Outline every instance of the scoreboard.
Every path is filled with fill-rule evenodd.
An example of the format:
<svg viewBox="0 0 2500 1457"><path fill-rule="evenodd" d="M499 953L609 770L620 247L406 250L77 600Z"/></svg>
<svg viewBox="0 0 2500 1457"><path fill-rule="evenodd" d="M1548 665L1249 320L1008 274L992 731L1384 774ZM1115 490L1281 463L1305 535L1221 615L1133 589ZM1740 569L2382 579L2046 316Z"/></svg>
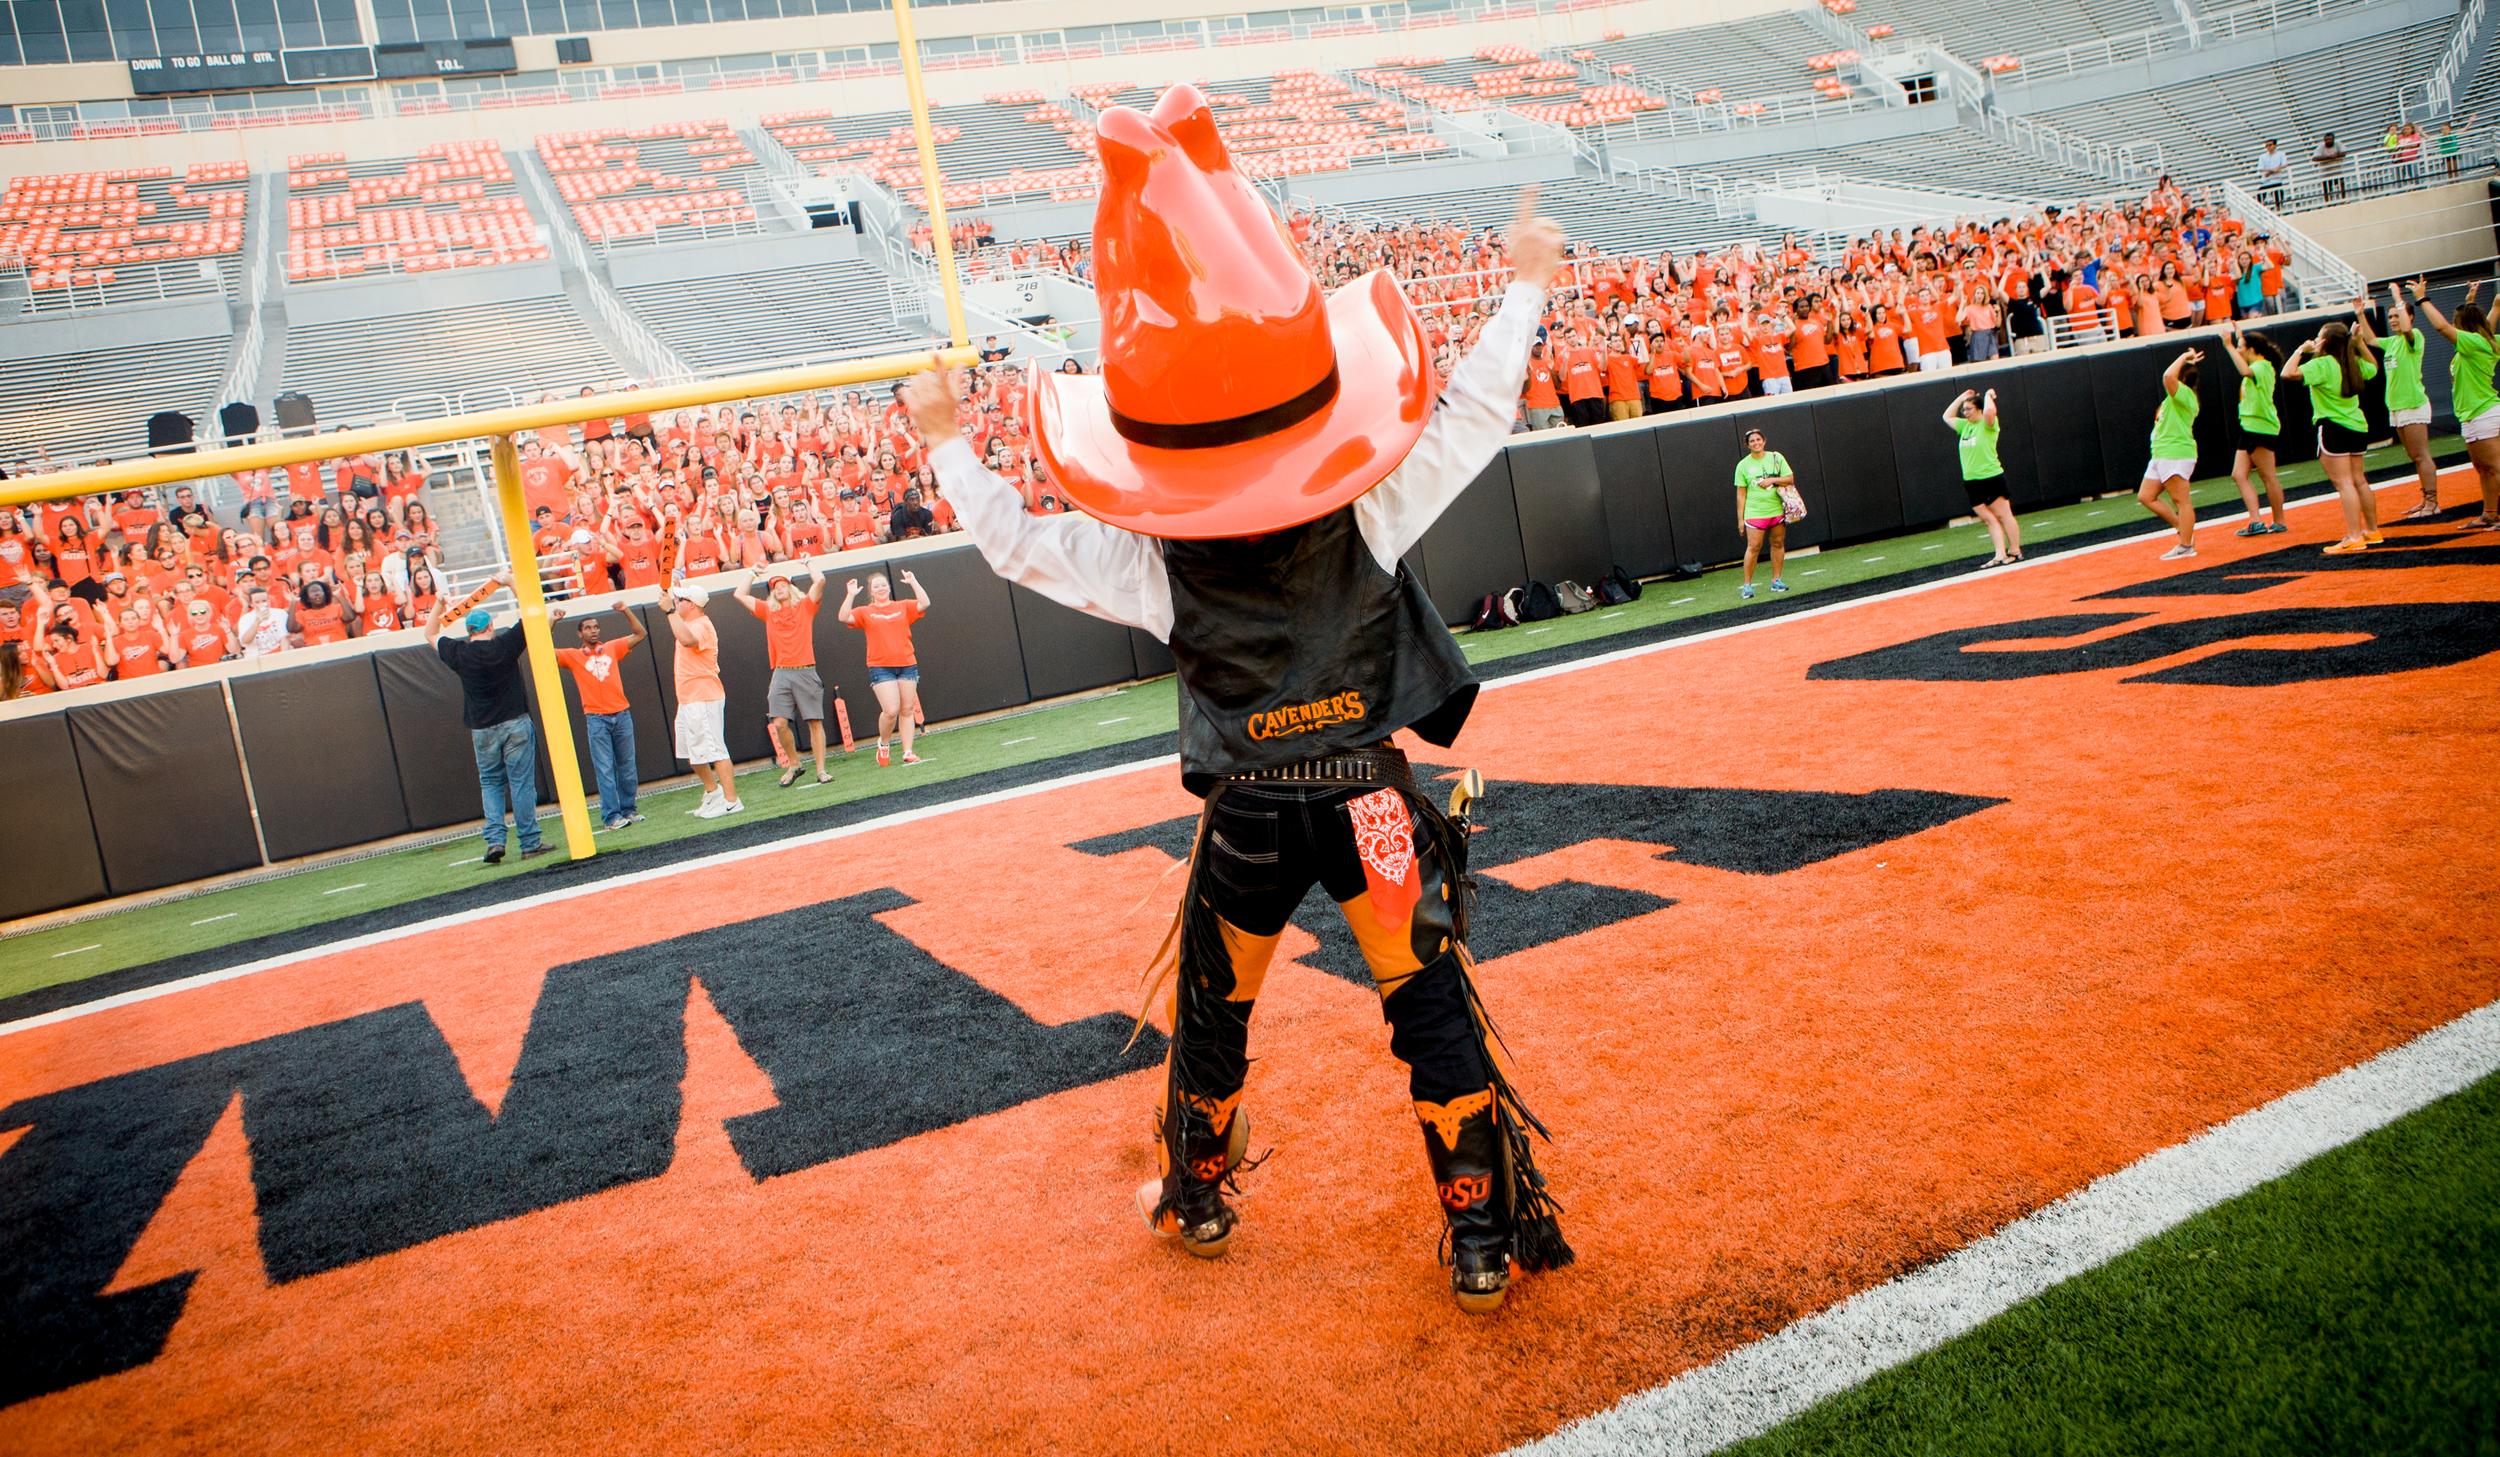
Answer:
<svg viewBox="0 0 2500 1457"><path fill-rule="evenodd" d="M512 39L498 37L303 49L257 49L130 58L127 63L133 92L139 96L262 89L384 79L412 79L451 75L503 74L518 71Z"/></svg>

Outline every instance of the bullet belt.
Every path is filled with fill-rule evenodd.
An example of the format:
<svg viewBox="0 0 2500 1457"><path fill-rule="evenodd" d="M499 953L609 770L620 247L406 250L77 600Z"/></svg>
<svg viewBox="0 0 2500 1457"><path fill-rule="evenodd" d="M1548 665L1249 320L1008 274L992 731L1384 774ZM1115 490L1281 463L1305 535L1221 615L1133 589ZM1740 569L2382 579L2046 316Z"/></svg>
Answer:
<svg viewBox="0 0 2500 1457"><path fill-rule="evenodd" d="M1222 784L1306 783L1356 783L1411 788L1411 769L1404 753L1390 744L1385 744L1314 758L1289 765L1223 775Z"/></svg>

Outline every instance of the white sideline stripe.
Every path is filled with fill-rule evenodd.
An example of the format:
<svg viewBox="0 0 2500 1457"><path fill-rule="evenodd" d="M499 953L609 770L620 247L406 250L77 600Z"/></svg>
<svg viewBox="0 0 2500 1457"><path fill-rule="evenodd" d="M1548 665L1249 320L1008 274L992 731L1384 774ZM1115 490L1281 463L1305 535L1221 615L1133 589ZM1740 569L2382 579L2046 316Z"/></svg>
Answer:
<svg viewBox="0 0 2500 1457"><path fill-rule="evenodd" d="M194 921L191 923L194 927L233 918L240 913L228 912Z"/></svg>
<svg viewBox="0 0 2500 1457"><path fill-rule="evenodd" d="M1035 736L1026 736L1004 741L1001 747L1010 747L1034 741Z"/></svg>
<svg viewBox="0 0 2500 1457"><path fill-rule="evenodd" d="M366 888L368 883L358 882L323 891L322 894L326 896L339 894Z"/></svg>
<svg viewBox="0 0 2500 1457"><path fill-rule="evenodd" d="M1168 754L886 815L844 826L742 848L455 913L160 984L0 1024L1 1037L312 959L696 870L708 868L1120 775L1177 765L1178 755ZM1725 627L1644 644L1502 677L1482 685L1489 692L1722 638L1971 583L2003 580L2013 572L2172 536L2170 529L2151 523L2154 528L2136 536L2025 559L1984 573L1975 571L1770 617L1755 617ZM2330 494L2288 504L2287 510L2336 502ZM2245 519L2245 512L2201 518L2212 525ZM2472 466L2444 469L2440 480L2471 475Z"/></svg>
<svg viewBox="0 0 2500 1457"><path fill-rule="evenodd" d="M1109 726L1130 721L1130 716L1120 716L1109 719L1098 721L1098 726Z"/></svg>
<svg viewBox="0 0 2500 1457"><path fill-rule="evenodd" d="M2366 1061L2147 1156L1917 1271L1896 1278L1513 1451L1512 1457L1591 1457L1624 1453L1703 1454L1752 1436L1973 1329L1993 1316L2090 1270L2206 1211L2500 1070L2500 1002L2494 1002Z"/></svg>
<svg viewBox="0 0 2500 1457"><path fill-rule="evenodd" d="M95 943L52 953L51 959L57 959L99 949L102 943Z"/></svg>
<svg viewBox="0 0 2500 1457"><path fill-rule="evenodd" d="M466 865L480 863L483 855L451 862L451 869Z"/></svg>
<svg viewBox="0 0 2500 1457"><path fill-rule="evenodd" d="M1697 598L1688 596L1684 598L1676 599L1670 604L1671 606L1688 604L1697 600Z"/></svg>

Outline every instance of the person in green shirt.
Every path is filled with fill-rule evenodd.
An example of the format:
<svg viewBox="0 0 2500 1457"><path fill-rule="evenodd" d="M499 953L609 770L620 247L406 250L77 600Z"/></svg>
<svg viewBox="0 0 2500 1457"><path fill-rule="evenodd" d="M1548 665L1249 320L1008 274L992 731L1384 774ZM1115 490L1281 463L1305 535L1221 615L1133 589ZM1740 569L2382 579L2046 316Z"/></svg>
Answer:
<svg viewBox="0 0 2500 1457"><path fill-rule="evenodd" d="M2326 323L2316 336L2300 345L2286 362L2286 372L2297 375L2309 392L2313 417L2317 422L2319 463L2337 492L2344 516L2345 534L2337 543L2322 549L2329 554L2355 553L2384 540L2378 529L2375 498L2363 470L2368 437L2359 388L2380 371L2365 339L2366 321L2361 332L2339 320Z"/></svg>
<svg viewBox="0 0 2500 1457"><path fill-rule="evenodd" d="M2500 343L2496 343L2491 317L2475 298L2481 285L2479 280L2468 287L2452 324L2420 291L2416 295L2424 318L2455 347L2451 360L2452 408L2477 475L2481 498L2481 513L2471 526L2500 531L2500 383L2495 383L2495 365L2500 363Z"/></svg>
<svg viewBox="0 0 2500 1457"><path fill-rule="evenodd" d="M2190 486L2198 456L2193 426L2198 415L2197 367L2203 357L2200 350L2188 349L2175 359L2162 375L2164 397L2157 411L2151 438L2150 458L2138 495L2139 502L2171 526L2178 535L2177 544L2162 554L2163 561L2195 557L2195 519Z"/></svg>
<svg viewBox="0 0 2500 1457"><path fill-rule="evenodd" d="M2281 429L2276 394L2282 363L2281 349L2263 335L2245 336L2236 321L2224 323L2221 340L2241 379L2237 413L2238 442L2233 465L2233 477L2249 520L2235 535L2246 537L2286 532L2285 501L2275 459ZM2263 482L2273 521L2266 523L2251 481L2252 469Z"/></svg>
<svg viewBox="0 0 2500 1457"><path fill-rule="evenodd" d="M2439 471L2429 448L2432 409L2423 376L2426 335L2405 303L2401 286L2390 282L2388 316L2390 332L2381 345L2386 365L2384 396L2390 422L2414 466L2421 490L2421 502L2398 520L2434 519L2439 513ZM2418 301L2426 288L2424 280L2417 278L2413 285Z"/></svg>
<svg viewBox="0 0 2500 1457"><path fill-rule="evenodd" d="M1788 507L1780 488L1795 486L1794 472L1782 454L1768 449L1767 437L1759 430L1749 430L1744 437L1748 453L1738 461L1734 475L1740 524L1746 537L1740 600L1752 600L1755 596L1752 580L1758 559L1767 540L1772 560L1771 590L1784 593L1789 589L1784 581L1785 534Z"/></svg>
<svg viewBox="0 0 2500 1457"><path fill-rule="evenodd" d="M2019 528L2005 488L2005 472L1999 454L2001 427L1995 390L1988 390L1983 401L1976 390L1964 390L1947 409L1942 420L1958 437L1960 466L1969 506L1989 533L1996 554L1981 566L1991 567L2022 559Z"/></svg>

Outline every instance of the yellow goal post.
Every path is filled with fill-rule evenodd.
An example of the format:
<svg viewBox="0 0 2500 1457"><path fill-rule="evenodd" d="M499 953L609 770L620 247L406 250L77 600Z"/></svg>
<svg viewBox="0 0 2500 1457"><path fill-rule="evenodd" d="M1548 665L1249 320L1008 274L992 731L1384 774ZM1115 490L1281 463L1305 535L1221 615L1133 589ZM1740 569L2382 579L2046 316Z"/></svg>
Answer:
<svg viewBox="0 0 2500 1457"><path fill-rule="evenodd" d="M590 395L178 454L157 455L0 481L0 509L162 486L216 476L484 438L491 446L495 492L536 691L548 723L547 746L570 859L588 859L596 849L576 746L561 709L564 703L537 554L530 529L515 439L540 429L887 381L928 370L971 367L979 358L970 346L908 0L892 0L950 340L948 347Z"/></svg>

